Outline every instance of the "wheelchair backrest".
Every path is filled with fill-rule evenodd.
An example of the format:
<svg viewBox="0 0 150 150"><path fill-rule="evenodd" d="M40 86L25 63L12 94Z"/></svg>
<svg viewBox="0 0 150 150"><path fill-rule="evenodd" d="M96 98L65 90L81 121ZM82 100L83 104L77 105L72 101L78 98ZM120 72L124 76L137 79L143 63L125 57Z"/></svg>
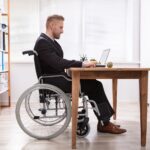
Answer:
<svg viewBox="0 0 150 150"><path fill-rule="evenodd" d="M38 78L38 80L41 75L42 77L42 72L40 63L37 51L33 50L28 50L21 52L24 54L22 55L28 54L29 56L33 55L34 57L34 62L35 66L36 74Z"/></svg>

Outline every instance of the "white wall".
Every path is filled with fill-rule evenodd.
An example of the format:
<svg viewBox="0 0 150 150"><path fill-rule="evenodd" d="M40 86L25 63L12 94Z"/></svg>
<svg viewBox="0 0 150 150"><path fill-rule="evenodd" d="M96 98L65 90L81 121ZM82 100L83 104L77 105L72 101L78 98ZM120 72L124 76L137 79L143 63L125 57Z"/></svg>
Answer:
<svg viewBox="0 0 150 150"><path fill-rule="evenodd" d="M140 44L141 48L140 46L141 51L140 54L140 58L141 66L145 66L150 67L150 15L149 17L150 11L150 1L148 0L141 0L141 42Z"/></svg>
<svg viewBox="0 0 150 150"><path fill-rule="evenodd" d="M11 52L10 50L11 56L11 62L23 62L23 61L27 62L31 61L31 58L29 57L23 56L22 53L23 50L33 49L33 44L35 41L39 32L39 13L38 15L39 9L38 0L10 0L10 34Z"/></svg>
<svg viewBox="0 0 150 150"><path fill-rule="evenodd" d="M30 49L33 49L34 44L36 39L39 34L39 0L14 0L10 1L10 38L11 51L10 49L11 57L11 99L12 101L16 101L24 90L32 85L37 81L36 78L34 67L33 63L33 58L28 56L24 56L22 55L22 51Z"/></svg>
<svg viewBox="0 0 150 150"><path fill-rule="evenodd" d="M16 102L21 94L28 88L30 87L37 82L36 74L35 73L34 64L30 63L12 63L11 66L11 98L12 102Z"/></svg>
<svg viewBox="0 0 150 150"><path fill-rule="evenodd" d="M150 67L150 15L149 17L150 11L150 1L148 0L141 0L141 22L140 27L141 33L140 38L141 36L140 41L140 58L141 66L144 67ZM149 93L148 97L150 98L150 80L149 81ZM149 78L150 78L150 74L149 73Z"/></svg>

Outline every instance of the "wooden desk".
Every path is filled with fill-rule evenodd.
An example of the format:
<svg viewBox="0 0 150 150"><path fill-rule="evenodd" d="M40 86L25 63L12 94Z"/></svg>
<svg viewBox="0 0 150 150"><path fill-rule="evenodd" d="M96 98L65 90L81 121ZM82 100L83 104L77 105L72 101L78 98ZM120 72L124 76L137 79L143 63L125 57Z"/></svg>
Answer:
<svg viewBox="0 0 150 150"><path fill-rule="evenodd" d="M72 117L72 148L75 149L76 149L76 137L77 121L77 117L78 101L80 81L80 79L113 79L113 85L115 89L116 87L117 89L117 79L139 79L140 99L140 115L141 135L141 146L145 146L146 145L146 141L147 123L147 109L148 81L148 72L150 69L150 68L112 68L110 69L106 68L102 68L96 67L98 68L72 68L70 69L72 74ZM114 107L116 104L117 98L116 94L117 94L116 89L115 90L113 93L115 95L113 96L114 100Z"/></svg>

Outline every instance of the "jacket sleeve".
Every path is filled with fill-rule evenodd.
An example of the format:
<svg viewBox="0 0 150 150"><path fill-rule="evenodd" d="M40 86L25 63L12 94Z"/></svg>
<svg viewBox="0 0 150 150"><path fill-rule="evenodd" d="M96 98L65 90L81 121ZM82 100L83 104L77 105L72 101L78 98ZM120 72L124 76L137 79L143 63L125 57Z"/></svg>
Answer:
<svg viewBox="0 0 150 150"><path fill-rule="evenodd" d="M59 71L61 71L68 68L73 67L82 67L82 63L81 61L71 60L64 59L58 55L57 54L55 50L55 49L52 44L48 44L50 43L43 39L40 39L37 44L36 43L35 49L38 52L40 61L44 63L45 64L46 64L52 68L57 69Z"/></svg>

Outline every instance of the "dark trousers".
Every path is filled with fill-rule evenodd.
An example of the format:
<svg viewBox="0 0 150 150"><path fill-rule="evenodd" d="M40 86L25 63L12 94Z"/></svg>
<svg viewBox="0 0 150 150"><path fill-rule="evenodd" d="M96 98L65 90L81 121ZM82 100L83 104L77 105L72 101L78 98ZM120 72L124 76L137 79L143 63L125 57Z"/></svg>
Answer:
<svg viewBox="0 0 150 150"><path fill-rule="evenodd" d="M100 117L96 112L94 112L97 117L99 121L106 121L106 122L110 120L110 118L114 113L114 111L111 106L106 96L102 83L99 81L93 79L91 80L80 80L81 87L81 91L88 96L90 100L94 100L96 103L98 107L100 113ZM58 87L64 91L66 93L71 93L71 89L72 83L71 81L68 81L62 77L58 78L54 78L53 80L49 79L45 80L44 82L54 85Z"/></svg>

